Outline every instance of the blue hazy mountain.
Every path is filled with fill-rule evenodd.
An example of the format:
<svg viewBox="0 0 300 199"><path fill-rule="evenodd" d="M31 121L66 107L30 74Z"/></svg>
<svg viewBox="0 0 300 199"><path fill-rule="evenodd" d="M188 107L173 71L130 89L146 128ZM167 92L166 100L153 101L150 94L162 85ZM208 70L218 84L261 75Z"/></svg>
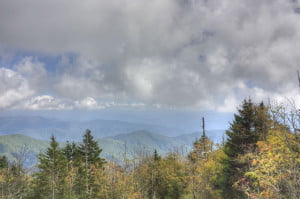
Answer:
<svg viewBox="0 0 300 199"><path fill-rule="evenodd" d="M152 154L155 149L162 155L164 155L171 151L176 150L180 150L181 153L187 154L191 150L194 141L202 135L197 132L190 134L183 135L174 137L165 136L147 131L143 130L144 131L137 131L125 134L121 134L105 138L101 138L97 139L99 146L103 149L102 156L109 159L113 157L117 160L121 160L124 156L125 151L127 154L127 158L131 158L141 153L148 154ZM14 160L15 155L18 155L24 147L28 150L26 165L31 165L36 163L36 156L39 152L43 152L47 148L49 144L49 139L48 141L36 139L28 136L17 134L13 134L9 135L4 135L0 136L0 155L6 155L11 161ZM211 134L219 134L221 135L224 131L215 131ZM60 145L62 146L65 144L61 141ZM210 136L210 130L206 133Z"/></svg>
<svg viewBox="0 0 300 199"><path fill-rule="evenodd" d="M10 161L14 161L17 159L23 159L22 162L25 166L30 166L36 163L37 161L37 154L43 151L49 146L49 142L47 141L35 139L24 135L17 134L14 134L10 135L6 135L0 136L0 155L5 155Z"/></svg>
<svg viewBox="0 0 300 199"><path fill-rule="evenodd" d="M195 140L201 137L201 132L195 132L190 134L186 134L174 137L165 136L155 133L144 130L141 131L137 131L126 134L122 134L115 136L110 137L110 139L120 141L128 146L136 148L150 151L154 151L155 148L160 152L164 154L171 151L175 149L180 149L186 152L190 151ZM207 136L216 143L220 143L222 140L222 136L224 131L220 130L212 130L207 132Z"/></svg>
<svg viewBox="0 0 300 199"><path fill-rule="evenodd" d="M29 153L29 157L26 164L28 165L33 164L36 160L36 154L48 147L50 136L54 135L59 142L63 145L67 140L71 141L80 142L86 129L92 130L92 133L99 143L100 147L103 148L102 155L106 158L112 158L121 159L126 151L128 157L132 157L141 151L145 153L152 154L155 148L162 155L175 149L179 149L186 153L191 150L194 141L201 136L201 132L186 133L189 130L166 126L149 124L129 122L116 120L107 120L101 119L86 121L66 121L59 119L55 119L36 116L12 116L6 117L2 116L0 119L0 154L8 156L11 161L25 145L28 149ZM224 134L224 130L207 130L206 135L215 142L220 143Z"/></svg>
<svg viewBox="0 0 300 199"><path fill-rule="evenodd" d="M120 134L124 134L136 131L145 130L159 134L169 136L174 136L187 133L188 131L185 129L180 129L178 128L152 124L138 123L114 120L106 120L100 119L88 121L66 121L55 119L36 116L11 116L9 117L0 117L0 135L19 134L26 135L33 138L45 140L48 140L51 135L54 135L58 141L65 142L63 141L70 140L79 141L86 129L90 129L96 138L101 138L118 135Z"/></svg>

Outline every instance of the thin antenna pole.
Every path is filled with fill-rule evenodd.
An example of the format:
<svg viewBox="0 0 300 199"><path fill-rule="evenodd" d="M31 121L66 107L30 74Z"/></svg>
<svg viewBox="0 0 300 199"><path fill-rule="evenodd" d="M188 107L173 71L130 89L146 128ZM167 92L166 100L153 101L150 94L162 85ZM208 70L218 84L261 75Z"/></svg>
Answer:
<svg viewBox="0 0 300 199"><path fill-rule="evenodd" d="M202 118L202 125L203 133L202 137L203 141L203 152L207 151L206 150L206 146L205 148L206 142L205 127L205 120L203 116Z"/></svg>
<svg viewBox="0 0 300 199"><path fill-rule="evenodd" d="M205 120L203 116L202 118L202 122L203 134L204 138L206 136L205 133Z"/></svg>

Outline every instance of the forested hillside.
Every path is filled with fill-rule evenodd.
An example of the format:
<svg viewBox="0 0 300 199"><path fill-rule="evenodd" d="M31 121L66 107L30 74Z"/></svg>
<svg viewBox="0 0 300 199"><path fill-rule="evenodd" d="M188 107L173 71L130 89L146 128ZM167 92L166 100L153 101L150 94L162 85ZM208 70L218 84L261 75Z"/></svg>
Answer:
<svg viewBox="0 0 300 199"><path fill-rule="evenodd" d="M124 147L121 156L121 160L116 161L113 156L109 159L104 159L102 149L90 130L86 130L81 142L77 143L71 142L64 144L59 144L53 136L44 151L40 152L37 157L38 162L34 168L25 169L23 165L25 159L19 154L14 161L8 161L6 156L0 156L0 198L29 199L42 198L89 199L93 198L116 199L120 198L137 199L149 198L172 199L215 199L222 198L226 199L261 198L288 198L295 199L300 197L300 154L299 111L293 107L273 106L253 103L250 99L245 99L235 115L230 127L226 132L227 137L221 144L216 144L204 134L193 143L193 148L186 154L178 147L173 147L166 155L162 155L158 150L154 150L150 153L140 149L134 152L134 156L130 154L129 146L143 145L143 142L133 142L135 136L142 136L144 141L149 142L158 139L153 145L158 148L167 147L165 137L145 132L133 133L128 136L120 135L107 139L106 144L113 138L116 145L110 144L114 149L118 142L124 142L129 147ZM29 148L35 144L30 142ZM163 147L156 143L163 143Z"/></svg>
<svg viewBox="0 0 300 199"><path fill-rule="evenodd" d="M165 136L142 130L135 132L102 138L95 138L100 146L103 150L102 155L105 159L110 159L114 158L115 161L122 162L124 150L126 149L128 157L132 158L141 151L150 154L156 149L161 155L165 155L175 147L180 148L185 155L191 150L193 142L202 134L199 132L173 137ZM23 153L26 158L25 167L29 167L37 163L37 154L45 151L48 145L49 141L41 140L19 134L12 134L10 135L6 135L0 136L0 155L5 155L9 161L13 161L16 155ZM224 132L220 130L206 132L210 138L216 138L213 140L218 141ZM77 140L76 144L79 143L78 138L70 140L71 141ZM64 146L66 142L58 142L63 146ZM46 135L49 139L52 135Z"/></svg>

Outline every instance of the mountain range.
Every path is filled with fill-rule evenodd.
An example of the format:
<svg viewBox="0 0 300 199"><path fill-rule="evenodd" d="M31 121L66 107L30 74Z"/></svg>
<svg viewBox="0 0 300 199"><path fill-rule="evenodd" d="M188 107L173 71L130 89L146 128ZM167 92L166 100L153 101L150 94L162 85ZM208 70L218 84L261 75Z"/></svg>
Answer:
<svg viewBox="0 0 300 199"><path fill-rule="evenodd" d="M98 142L100 147L103 149L102 156L109 159L113 158L119 160L123 159L125 152L128 158L131 158L142 152L148 154L152 154L155 149L163 155L174 149L181 150L182 153L186 153L191 150L194 141L201 136L201 132L195 132L187 134L180 134L180 129L149 124L140 124L111 120L96 120L81 122L76 122L64 121L40 117L0 117L0 155L6 155L11 161L26 148L27 152L25 165L29 166L36 162L36 154L45 150L49 145L50 136L54 135L61 144L62 147L67 140L76 142L80 142L84 133L87 128L91 129L93 135ZM211 130L206 133L214 142L220 143L224 132L221 130Z"/></svg>
<svg viewBox="0 0 300 199"><path fill-rule="evenodd" d="M187 129L178 129L180 128L159 125L142 123L137 123L115 120L110 120L100 119L85 121L68 121L42 117L36 116L15 116L5 117L1 116L0 119L0 135L19 134L26 135L37 139L48 140L51 135L54 135L58 140L63 142L69 140L76 141L80 141L82 135L86 129L90 129L93 133L96 138L101 138L134 132L134 131L145 130L159 134L167 136L175 136L183 134L190 133Z"/></svg>

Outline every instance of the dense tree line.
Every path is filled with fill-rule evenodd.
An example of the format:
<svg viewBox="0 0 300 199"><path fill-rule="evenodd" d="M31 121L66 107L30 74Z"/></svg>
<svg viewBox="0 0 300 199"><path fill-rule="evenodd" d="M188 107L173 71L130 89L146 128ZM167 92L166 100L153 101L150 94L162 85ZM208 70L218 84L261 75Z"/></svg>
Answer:
<svg viewBox="0 0 300 199"><path fill-rule="evenodd" d="M118 164L113 159L109 161L101 158L101 150L91 134L90 130L86 131L80 144L67 142L64 146L60 146L55 137L51 137L50 145L47 150L38 155L38 163L35 169L29 171L22 167L22 161L8 162L5 156L0 156L0 198L11 199L90 199L94 198L113 199L181 199L203 199L234 198L238 199L249 198L289 198L293 199L300 198L300 139L299 132L300 116L298 110L279 106L273 107L253 103L250 99L246 99L238 109L230 126L226 133L227 137L222 144L214 144L205 134L194 142L193 149L187 156L175 149L167 155L162 157L156 150L151 154L142 153L134 158L127 158L125 150L123 164Z"/></svg>

